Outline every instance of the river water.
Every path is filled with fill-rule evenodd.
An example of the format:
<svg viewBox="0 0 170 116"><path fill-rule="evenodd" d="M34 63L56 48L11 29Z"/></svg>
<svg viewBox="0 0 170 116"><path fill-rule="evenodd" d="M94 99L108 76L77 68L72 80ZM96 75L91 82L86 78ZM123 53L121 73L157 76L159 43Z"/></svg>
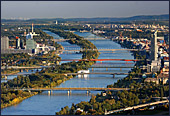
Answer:
<svg viewBox="0 0 170 116"><path fill-rule="evenodd" d="M92 91L87 95L85 91L73 91L72 90L71 95L68 96L67 91L53 91L52 95L48 95L48 91L45 91L40 94L34 96L25 100L18 104L14 106L8 107L1 110L1 114L4 115L55 115L55 112L60 111L62 107L68 106L71 107L72 103L76 104L82 101L89 101L91 97L92 94L96 94L101 92L99 91ZM114 79L112 75L107 75L101 74L99 75L95 74L91 74L89 75L88 76L84 78L80 77L76 77L71 79L60 85L57 87L106 87L107 85L115 83L118 79L122 79L127 75L116 75ZM134 59L134 58L130 52L126 51L116 51L112 52L112 51L108 52L100 51L100 55L98 59ZM118 44L110 40L90 40L97 48L98 49L104 49L102 48L108 49L112 48L113 49L125 49ZM90 72L112 72L112 73L117 72L127 73L130 69L131 68L108 68L108 70L105 69L107 68L94 68L93 71L92 70L92 68L88 68ZM120 66L128 65L132 65L133 66L135 64L123 64L126 62L122 61L105 61L101 62L97 62L93 65L122 65ZM82 58L82 54L73 53L69 53L69 55L67 52L60 55L61 59L80 59ZM72 45L67 42L57 42L60 44L66 49L76 49L80 47L76 45ZM92 34L87 32L84 33L76 32L74 33L78 35L87 38L92 38L96 36ZM57 39L61 39L59 36L51 32L47 31L43 31ZM95 37L98 38L100 37ZM65 62L60 62L63 63Z"/></svg>

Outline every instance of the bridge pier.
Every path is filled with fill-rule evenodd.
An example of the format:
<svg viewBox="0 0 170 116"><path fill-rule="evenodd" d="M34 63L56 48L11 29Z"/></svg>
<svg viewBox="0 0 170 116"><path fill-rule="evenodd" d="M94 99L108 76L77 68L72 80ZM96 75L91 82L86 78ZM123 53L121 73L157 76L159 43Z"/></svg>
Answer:
<svg viewBox="0 0 170 116"><path fill-rule="evenodd" d="M122 71L122 68L120 68L120 71Z"/></svg>
<svg viewBox="0 0 170 116"><path fill-rule="evenodd" d="M71 93L71 90L68 90L67 94L68 92L68 97Z"/></svg>
<svg viewBox="0 0 170 116"><path fill-rule="evenodd" d="M93 67L92 70L93 71L94 71Z"/></svg>
<svg viewBox="0 0 170 116"><path fill-rule="evenodd" d="M30 89L28 92L31 93Z"/></svg>
<svg viewBox="0 0 170 116"><path fill-rule="evenodd" d="M23 72L23 69L20 69L20 72Z"/></svg>
<svg viewBox="0 0 170 116"><path fill-rule="evenodd" d="M55 63L58 65L61 63L58 61Z"/></svg>
<svg viewBox="0 0 170 116"><path fill-rule="evenodd" d="M28 69L25 69L26 72L28 72Z"/></svg>
<svg viewBox="0 0 170 116"><path fill-rule="evenodd" d="M48 94L49 96L51 93L49 89Z"/></svg>
<svg viewBox="0 0 170 116"><path fill-rule="evenodd" d="M5 80L7 80L7 76L5 74Z"/></svg>
<svg viewBox="0 0 170 116"><path fill-rule="evenodd" d="M86 93L87 93L88 96L89 92L88 89Z"/></svg>
<svg viewBox="0 0 170 116"><path fill-rule="evenodd" d="M115 78L115 74L113 74L113 78Z"/></svg>
<svg viewBox="0 0 170 116"><path fill-rule="evenodd" d="M108 71L108 68L106 68L106 71Z"/></svg>

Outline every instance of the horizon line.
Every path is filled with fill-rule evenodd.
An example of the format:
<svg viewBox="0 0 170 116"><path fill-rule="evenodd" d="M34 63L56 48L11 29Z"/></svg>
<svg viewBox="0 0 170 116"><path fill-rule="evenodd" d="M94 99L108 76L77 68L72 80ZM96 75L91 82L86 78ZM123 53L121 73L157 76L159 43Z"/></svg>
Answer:
<svg viewBox="0 0 170 116"><path fill-rule="evenodd" d="M26 19L24 20L38 19L58 19L56 18L61 19L74 19L79 18L80 19L85 18L89 19L87 18L128 18L138 16L153 16L166 15L170 15L168 14L160 14L156 15L136 15L124 17L69 17L71 18L67 17L68 18L64 17L51 17L47 18L49 17L37 18L26 18L22 17L14 18L13 17L9 18L1 18L2 21L2 19L11 20L22 20Z"/></svg>

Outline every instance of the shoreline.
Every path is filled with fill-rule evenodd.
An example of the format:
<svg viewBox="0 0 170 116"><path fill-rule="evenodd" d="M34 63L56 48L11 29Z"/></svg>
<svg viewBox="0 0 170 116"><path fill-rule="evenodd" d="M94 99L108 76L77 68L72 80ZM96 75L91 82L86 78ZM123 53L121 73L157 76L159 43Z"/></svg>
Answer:
<svg viewBox="0 0 170 116"><path fill-rule="evenodd" d="M70 78L74 78L74 76L65 76L68 78L64 78L57 81L57 83L55 83L54 87L55 85L55 87L66 81L72 79ZM28 98L38 94L37 92L36 94L34 94L28 97L22 98L17 102L17 104ZM12 103L10 105L6 104L5 105L4 107L1 107L1 109L11 106L16 105ZM93 61L93 63L91 65L95 63ZM43 91L38 92L41 93ZM78 45L81 47L83 46ZM82 58L83 60L83 55ZM80 62L75 62L78 63ZM98 53L97 51L96 53ZM76 35L76 34L75 33L75 35ZM89 41L88 40L88 42L89 42ZM91 42L90 41L90 43L91 43ZM93 43L93 45L94 45L94 44ZM98 57L98 56L97 55L97 57ZM67 64L68 64L68 63L67 62ZM81 68L81 70L82 70L82 69ZM58 83L58 81L59 81L59 82ZM7 83L7 82L6 81L6 83Z"/></svg>
<svg viewBox="0 0 170 116"><path fill-rule="evenodd" d="M128 47L122 46L124 45L118 42L120 41L112 41L114 42L120 45L121 45L122 48L127 48L128 50ZM129 74L122 79L129 77L128 76L130 73L134 68L136 64L135 62L133 69L132 67L131 70L128 71L131 71L127 73ZM134 52L129 51L131 52L129 53L132 53L135 60L135 56ZM63 110L61 110L59 112L55 112L56 115L61 115L59 114L60 112L61 111ZM92 95L89 101L86 102L90 102L92 98ZM113 84L113 85L117 83L117 82L121 79L117 80L118 81ZM80 103L82 102L80 102L78 103L74 105L76 105ZM66 106L63 108L62 109L64 109L66 107L68 107ZM72 115L70 114L64 114L67 115ZM98 94L94 95L96 99L96 95ZM106 85L107 87L108 89L108 85ZM101 91L101 93L102 93L102 92Z"/></svg>
<svg viewBox="0 0 170 116"><path fill-rule="evenodd" d="M5 108L10 107L16 105L20 103L24 100L38 94L38 92L32 92L34 93L30 93L32 94L28 96L23 98L19 97L15 98L12 102L11 100L11 103L7 104L4 104L4 106L1 106L1 110ZM1 103L1 105L2 105L2 104Z"/></svg>

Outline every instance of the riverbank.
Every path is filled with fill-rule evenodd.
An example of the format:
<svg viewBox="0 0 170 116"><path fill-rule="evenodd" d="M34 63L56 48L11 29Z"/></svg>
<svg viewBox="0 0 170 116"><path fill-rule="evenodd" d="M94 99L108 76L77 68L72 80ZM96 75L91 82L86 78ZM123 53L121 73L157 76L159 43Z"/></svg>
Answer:
<svg viewBox="0 0 170 116"><path fill-rule="evenodd" d="M54 67L51 67L47 69L43 70L38 73L33 74L26 77L20 76L12 80L10 80L6 83L2 83L1 88L3 87L5 90L5 88L14 87L19 87L23 88L23 87L27 88L27 87L31 88L40 87L44 87L48 88L51 87L55 87L68 80L74 77L72 76L68 76L61 74L57 74L59 73L63 73L76 72L80 70L85 69L85 67L89 67L95 62L91 61L77 61L79 62L75 62L63 63L62 65L58 65ZM82 47L88 47L89 43L91 45L90 49L95 48L95 46L90 42L86 40L87 41L82 41L78 36L78 40L75 41L81 43L81 46L79 43L78 45ZM85 53L84 51L83 57L87 57L91 59L92 58L97 58L98 56L98 52L90 52L86 51ZM10 102L9 99L8 99L4 96L5 97L1 97L1 101L2 101L6 100ZM24 99L22 99L18 101L22 101ZM9 106L7 105L6 105L7 107ZM82 42L79 42L80 41Z"/></svg>
<svg viewBox="0 0 170 116"><path fill-rule="evenodd" d="M153 83L144 83L144 78L142 78L142 76L137 75L143 71L140 68L136 67L135 67L133 68L132 68L128 75L124 78L119 80L115 83L106 87L111 88L117 87L126 88L131 88L130 91L125 91L119 92L121 91L116 92L106 91L108 92L103 92L100 94L95 95L97 96L92 96L89 102L87 102L83 101L77 104L73 104L71 108L68 108L68 106L64 107L61 111L57 112L56 111L56 115L81 115L104 115L106 111L114 110L126 107L130 107L135 105L142 104L148 102L152 102L152 97L156 97L160 96L160 93L163 93L162 85L157 85ZM138 62L134 65L136 66L139 66L147 63L144 56L141 56L139 51L135 52L133 52L134 57L138 59L143 59L143 61ZM164 95L167 96L168 96L169 89L169 85L165 85L163 86L164 90ZM125 47L132 46L130 45L126 46L123 47ZM135 79L138 78L137 80Z"/></svg>
<svg viewBox="0 0 170 116"><path fill-rule="evenodd" d="M3 75L8 74L6 75L11 74L16 74L20 72L19 70L11 70L7 71L1 72L1 75ZM4 76L0 76L2 77L0 78L4 78Z"/></svg>
<svg viewBox="0 0 170 116"><path fill-rule="evenodd" d="M102 94L97 94L95 97L93 94L89 102L86 102L84 101L74 105L72 105L72 107L68 109L68 106L67 106L63 108L61 108L62 110L58 112L56 112L56 115L104 115L104 112L107 106L107 110L111 109L113 106L113 108L120 107L120 102L118 102L114 99L112 98L114 98L111 92L107 91L106 93L104 92L100 93ZM129 93L132 95L133 95L132 99L136 99L135 104L138 104L139 100L135 94ZM105 95L107 96L103 96L103 93L107 94ZM126 94L130 94L127 92L126 90ZM115 106L113 105L117 104L119 105ZM76 109L80 108L81 109L79 110ZM111 88L110 86L107 88ZM83 111L79 111L82 110L84 111L82 112ZM135 55L134 53L133 55ZM119 83L119 80L118 81ZM109 105L111 106L108 106Z"/></svg>
<svg viewBox="0 0 170 116"><path fill-rule="evenodd" d="M19 104L21 102L26 99L38 94L38 92L28 93L30 94L26 93L27 95L23 97L19 95L20 96L15 95L14 93L19 93L20 92L14 91L13 90L14 94L13 92L12 96L15 98L13 99L7 103L2 103L2 100L1 103L1 109L15 105ZM10 94L9 92L8 96ZM1 95L3 95L2 93ZM6 97L8 97L7 95ZM20 93L20 94L21 94L22 93Z"/></svg>

